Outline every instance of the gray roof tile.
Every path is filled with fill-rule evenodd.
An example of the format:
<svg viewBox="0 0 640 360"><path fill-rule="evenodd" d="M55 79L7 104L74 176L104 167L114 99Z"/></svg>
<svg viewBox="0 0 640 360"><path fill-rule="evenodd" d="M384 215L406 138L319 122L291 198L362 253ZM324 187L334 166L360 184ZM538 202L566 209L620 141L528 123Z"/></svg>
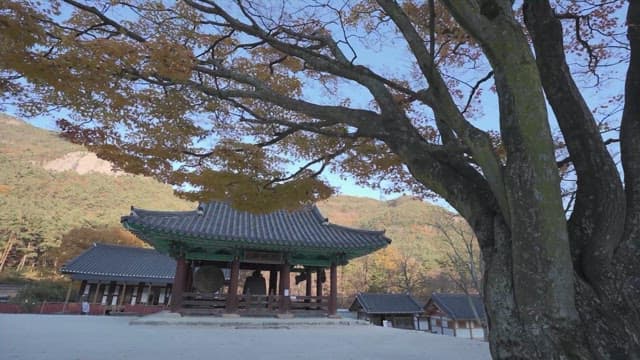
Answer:
<svg viewBox="0 0 640 360"><path fill-rule="evenodd" d="M466 294L461 294L433 293L431 299L427 304L427 307L432 300L437 305L439 309L446 313L449 318L460 320L476 319ZM471 295L471 299L477 312L481 319L485 318L484 306L482 299L479 295Z"/></svg>
<svg viewBox="0 0 640 360"><path fill-rule="evenodd" d="M306 247L340 249L344 250L370 248L382 248L392 241L384 235L384 231L374 231L354 229L327 223L327 219L322 216L316 206L309 206L297 211L278 211L266 214L255 214L236 210L224 202L201 203L197 211L155 211L133 208L131 215L123 217L121 221L126 225L141 225L146 229L181 235L185 235L203 238L229 240L240 243L290 247Z"/></svg>
<svg viewBox="0 0 640 360"><path fill-rule="evenodd" d="M372 314L418 314L423 312L422 308L413 297L407 294L391 294L369 293L359 293L350 308L350 310L355 311L359 305L365 313Z"/></svg>
<svg viewBox="0 0 640 360"><path fill-rule="evenodd" d="M148 249L114 245L96 244L75 258L66 263L61 270L62 273L69 274L78 279L90 279L97 280L101 278L110 279L114 281L131 279L137 281L160 281L168 283L173 283L176 266L175 260L152 249Z"/></svg>

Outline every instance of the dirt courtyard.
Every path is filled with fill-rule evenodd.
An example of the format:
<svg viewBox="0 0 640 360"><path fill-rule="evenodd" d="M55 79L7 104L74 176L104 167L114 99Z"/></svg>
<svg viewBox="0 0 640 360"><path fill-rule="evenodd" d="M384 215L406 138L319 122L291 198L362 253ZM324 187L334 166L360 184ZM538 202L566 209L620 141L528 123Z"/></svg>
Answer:
<svg viewBox="0 0 640 360"><path fill-rule="evenodd" d="M132 318L124 317L52 315L24 315L0 314L0 359L23 360L104 360L219 359L229 360L238 359L313 359L321 360L356 359L360 360L379 359L441 359L454 360L491 359L487 343L419 332L361 325L296 327L287 329L240 329L203 326L167 325L163 326L143 325L128 325Z"/></svg>

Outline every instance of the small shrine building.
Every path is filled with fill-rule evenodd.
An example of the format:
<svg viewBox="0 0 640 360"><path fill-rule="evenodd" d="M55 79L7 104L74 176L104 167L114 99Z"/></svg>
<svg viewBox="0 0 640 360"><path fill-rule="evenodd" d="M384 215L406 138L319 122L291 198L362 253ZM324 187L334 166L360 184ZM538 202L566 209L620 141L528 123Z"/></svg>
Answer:
<svg viewBox="0 0 640 360"><path fill-rule="evenodd" d="M236 210L224 202L200 203L195 211L153 211L132 207L131 214L121 218L123 226L162 253L167 254L177 260L172 292L171 307L172 311L184 313L233 314L273 313L286 314L312 311L334 316L337 310L337 266L347 264L349 260L371 253L388 245L392 241L381 231L360 230L332 224L323 216L315 205L291 212L282 210L266 214L255 214ZM291 272L299 274L295 277L297 282L305 282L305 294L291 294ZM239 294L240 270L253 270L253 275L245 280L243 292ZM323 284L326 280L325 269L329 269L329 296L323 296ZM222 269L230 269L230 279L225 282ZM263 272L268 273L268 288L262 276ZM313 294L314 277L316 286Z"/></svg>

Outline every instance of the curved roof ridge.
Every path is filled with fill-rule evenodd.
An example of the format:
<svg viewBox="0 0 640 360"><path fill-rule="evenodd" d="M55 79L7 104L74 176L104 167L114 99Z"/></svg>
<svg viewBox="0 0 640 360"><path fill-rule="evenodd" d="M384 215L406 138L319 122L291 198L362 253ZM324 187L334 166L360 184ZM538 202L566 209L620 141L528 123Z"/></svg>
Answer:
<svg viewBox="0 0 640 360"><path fill-rule="evenodd" d="M322 223L329 221L329 219L323 215L315 203L310 205L306 205L310 208L311 208L311 213Z"/></svg>
<svg viewBox="0 0 640 360"><path fill-rule="evenodd" d="M348 226L331 223L328 223L326 226L338 228L342 229L359 233L367 234L384 235L386 232L386 230L373 230L363 229L353 228ZM391 239L386 238L389 240L389 244L391 241Z"/></svg>
<svg viewBox="0 0 640 360"><path fill-rule="evenodd" d="M376 230L360 229L338 224L331 223L328 217L323 216L316 204L311 205L312 209L312 213L323 223L327 223L327 226L335 227L356 232L370 234L375 234L382 235L386 233L386 230ZM391 240L388 239L390 244Z"/></svg>

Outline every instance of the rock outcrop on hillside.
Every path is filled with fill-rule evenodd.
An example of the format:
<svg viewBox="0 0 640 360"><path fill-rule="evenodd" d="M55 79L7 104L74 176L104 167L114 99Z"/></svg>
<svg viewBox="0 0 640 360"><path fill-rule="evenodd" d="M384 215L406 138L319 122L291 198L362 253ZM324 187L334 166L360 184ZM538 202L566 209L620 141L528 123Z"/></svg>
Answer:
<svg viewBox="0 0 640 360"><path fill-rule="evenodd" d="M93 153L82 151L78 151L65 154L63 157L47 162L43 166L45 169L58 172L73 171L79 174L98 173L113 176L118 176L126 174L120 171L115 171L112 164L110 162L100 159Z"/></svg>

